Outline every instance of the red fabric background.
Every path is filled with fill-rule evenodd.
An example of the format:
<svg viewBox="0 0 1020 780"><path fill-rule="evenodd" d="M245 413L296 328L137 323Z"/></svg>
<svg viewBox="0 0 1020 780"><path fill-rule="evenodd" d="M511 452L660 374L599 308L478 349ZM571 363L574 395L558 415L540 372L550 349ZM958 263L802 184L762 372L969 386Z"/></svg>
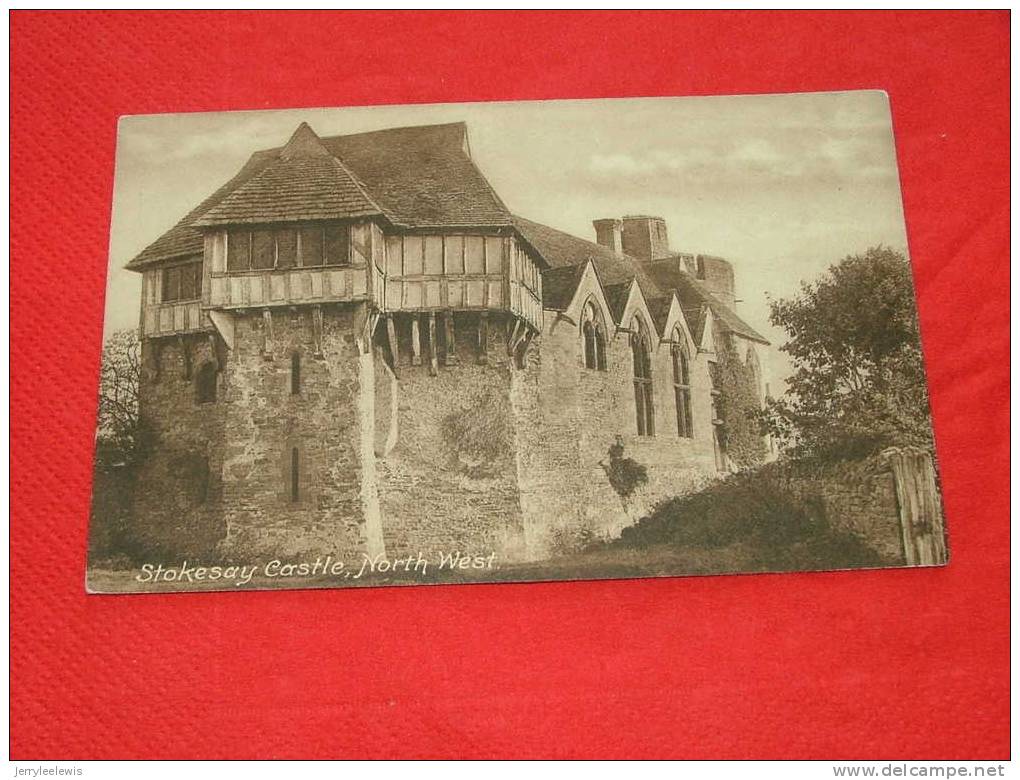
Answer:
<svg viewBox="0 0 1020 780"><path fill-rule="evenodd" d="M1005 13L434 13L429 15L302 13L14 13L12 18L11 279L11 598L12 754L13 758L162 757L1004 757L1008 755L1008 461L1009 15ZM116 127L119 114L381 103L776 92L884 88L891 96L949 521L952 562L945 569L551 584L117 597L85 596L83 576Z"/></svg>

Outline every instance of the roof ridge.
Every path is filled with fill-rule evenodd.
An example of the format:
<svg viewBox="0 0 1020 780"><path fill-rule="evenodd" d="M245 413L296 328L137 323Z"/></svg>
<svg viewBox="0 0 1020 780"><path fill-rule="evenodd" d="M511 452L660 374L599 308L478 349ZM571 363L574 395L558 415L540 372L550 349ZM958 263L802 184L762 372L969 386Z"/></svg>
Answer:
<svg viewBox="0 0 1020 780"><path fill-rule="evenodd" d="M460 127L466 130L467 126L466 121L461 120L453 122L416 125L405 125L397 127L387 127L353 133L343 133L334 135L322 136L323 140L334 140L340 138L348 138L360 136L364 136L379 133L384 133L397 132L409 130L417 130Z"/></svg>
<svg viewBox="0 0 1020 780"><path fill-rule="evenodd" d="M598 243L575 235L566 231L527 218L511 212L511 215L514 220L520 220L542 228L548 230L558 233L575 241L582 242L600 250L611 253L621 259L637 263L640 259L626 253L620 252Z"/></svg>
<svg viewBox="0 0 1020 780"><path fill-rule="evenodd" d="M393 133L402 131L460 127L464 128L466 133L467 124L464 120L454 122L419 125L408 125L397 127L389 127L351 133L345 133L317 136L323 144L341 139L355 138L377 134ZM253 154L278 153L286 147L286 143L284 145L256 150ZM301 125L308 125L305 121Z"/></svg>
<svg viewBox="0 0 1020 780"><path fill-rule="evenodd" d="M306 156L325 156L330 154L319 137L306 122L301 122L288 141L280 150L277 155L280 159L289 160L295 157Z"/></svg>

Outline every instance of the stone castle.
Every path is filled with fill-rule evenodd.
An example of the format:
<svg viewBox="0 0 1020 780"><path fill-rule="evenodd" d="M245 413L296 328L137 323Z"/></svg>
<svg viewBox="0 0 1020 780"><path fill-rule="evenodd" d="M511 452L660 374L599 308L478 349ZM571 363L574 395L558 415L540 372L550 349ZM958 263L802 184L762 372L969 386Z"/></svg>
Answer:
<svg viewBox="0 0 1020 780"><path fill-rule="evenodd" d="M671 251L664 220L650 215L594 220L594 243L511 214L472 159L466 126L460 122L320 138L304 123L283 147L255 152L239 173L127 264L142 275L140 417L152 436L148 455L137 474L133 513L140 534L162 550L284 556L327 553L350 557L458 550L520 560L542 559L595 538L615 535L660 499L694 490L719 474L768 456L769 442L747 427L746 417L768 393L760 357L768 342L737 315L733 267L720 257Z"/></svg>

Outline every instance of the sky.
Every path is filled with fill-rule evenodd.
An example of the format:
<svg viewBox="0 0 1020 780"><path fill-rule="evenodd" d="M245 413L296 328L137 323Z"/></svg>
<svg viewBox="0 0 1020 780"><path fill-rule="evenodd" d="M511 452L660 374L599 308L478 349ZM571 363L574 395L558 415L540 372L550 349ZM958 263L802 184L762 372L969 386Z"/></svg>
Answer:
<svg viewBox="0 0 1020 780"><path fill-rule="evenodd" d="M769 325L767 298L795 295L802 280L816 279L831 263L879 244L907 253L907 245L888 98L880 91L777 95L505 102L123 116L119 126L106 305L106 333L137 326L141 276L123 270L123 265L234 174L255 150L283 145L302 120L323 136L418 124L466 121L472 157L512 212L593 241L592 219L650 213L666 218L671 249L720 255L734 263L739 314L778 347L785 341L784 331ZM766 361L775 387L791 370L785 356L774 349Z"/></svg>

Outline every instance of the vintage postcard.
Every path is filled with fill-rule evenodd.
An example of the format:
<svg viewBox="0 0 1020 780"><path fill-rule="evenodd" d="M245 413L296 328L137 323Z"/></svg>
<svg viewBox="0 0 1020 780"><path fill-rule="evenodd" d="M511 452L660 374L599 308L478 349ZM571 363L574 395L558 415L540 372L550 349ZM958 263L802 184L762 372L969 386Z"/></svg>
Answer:
<svg viewBox="0 0 1020 780"><path fill-rule="evenodd" d="M94 593L496 582L938 565L948 559L888 99L879 91L788 95L494 103L136 116L122 118L119 129L87 582Z"/></svg>

